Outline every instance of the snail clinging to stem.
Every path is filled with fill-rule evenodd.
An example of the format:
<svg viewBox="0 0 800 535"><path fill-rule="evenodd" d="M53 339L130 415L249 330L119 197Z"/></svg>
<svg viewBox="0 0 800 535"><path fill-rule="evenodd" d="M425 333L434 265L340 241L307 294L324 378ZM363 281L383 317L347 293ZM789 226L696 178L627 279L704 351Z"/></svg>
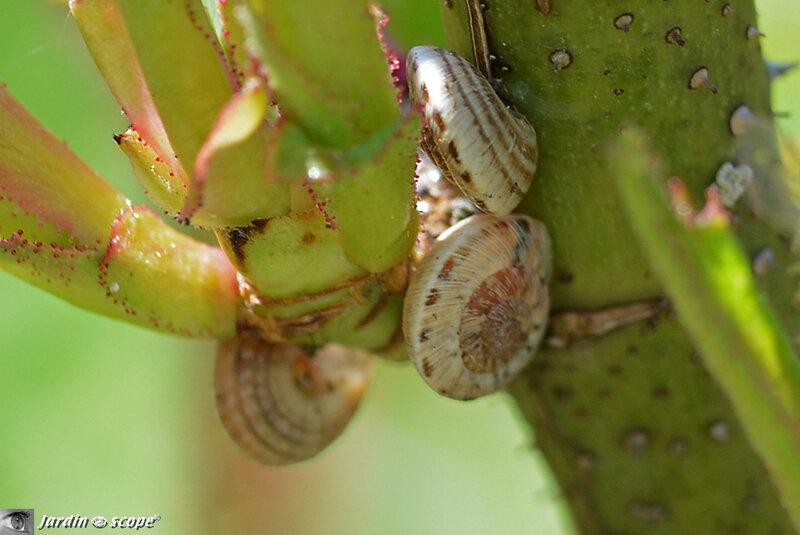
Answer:
<svg viewBox="0 0 800 535"><path fill-rule="evenodd" d="M457 399L470 399L496 391L506 385L530 360L543 337L549 312L549 296L547 286L551 271L550 242L544 225L524 215L501 216L479 215L468 218L444 232L417 266L406 293L403 318L403 326L409 357L428 384L441 394Z"/></svg>
<svg viewBox="0 0 800 535"><path fill-rule="evenodd" d="M470 399L496 391L505 385L530 361L542 339L549 314L548 284L551 271L551 245L545 226L525 215L507 215L516 207L531 184L536 168L538 149L535 131L528 122L503 104L486 78L469 62L452 51L431 47L416 47L409 52L407 63L410 100L420 108L426 119L421 146L450 182L454 183L485 214L469 217L444 232L417 265L406 292L403 317L403 330L410 359L431 388L451 398Z"/></svg>
<svg viewBox="0 0 800 535"><path fill-rule="evenodd" d="M454 183L481 211L498 215L506 215L514 209L531 185L537 166L538 148L535 130L525 118L506 107L497 95L488 80L469 62L454 52L430 46L417 46L410 51L407 60L408 83L411 103L420 107L426 119L421 146L447 179Z"/></svg>

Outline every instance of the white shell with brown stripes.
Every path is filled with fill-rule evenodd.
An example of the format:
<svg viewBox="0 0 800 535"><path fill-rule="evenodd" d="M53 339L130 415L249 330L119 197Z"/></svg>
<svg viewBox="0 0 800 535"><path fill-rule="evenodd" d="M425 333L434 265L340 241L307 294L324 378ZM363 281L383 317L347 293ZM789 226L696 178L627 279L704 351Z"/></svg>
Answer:
<svg viewBox="0 0 800 535"><path fill-rule="evenodd" d="M487 79L469 62L454 52L430 46L417 46L410 51L407 60L409 92L412 105L420 106L426 119L421 147L449 180L456 184L481 211L498 215L508 214L515 208L531 185L536 169L538 149L535 131L527 120L506 107L496 94Z"/></svg>
<svg viewBox="0 0 800 535"><path fill-rule="evenodd" d="M295 345L266 343L256 332L244 331L236 339L221 343L218 355L215 379L218 409L223 425L237 444L254 459L265 465L281 465L298 462L313 457L328 445L342 432L354 413L365 389L369 370L369 360L366 352L341 346L329 345L316 350L311 356Z"/></svg>
<svg viewBox="0 0 800 535"><path fill-rule="evenodd" d="M411 277L404 303L403 330L410 359L427 383L439 393L455 399L470 399L493 392L503 387L529 362L542 340L549 313L548 283L551 272L551 247L545 225L527 216L515 214L502 217L480 214L466 219L444 232L420 262Z"/></svg>

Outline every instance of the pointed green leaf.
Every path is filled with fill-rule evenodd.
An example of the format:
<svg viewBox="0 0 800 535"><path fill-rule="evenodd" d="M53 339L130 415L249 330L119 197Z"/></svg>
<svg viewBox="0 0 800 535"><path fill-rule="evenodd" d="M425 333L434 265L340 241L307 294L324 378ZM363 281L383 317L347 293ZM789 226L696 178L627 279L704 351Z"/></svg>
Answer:
<svg viewBox="0 0 800 535"><path fill-rule="evenodd" d="M70 0L70 8L98 67L115 97L132 123L132 127L138 132L152 150L170 166L170 171L178 174L180 166L176 160L160 116L149 90L137 56L136 46L127 30L126 23L117 3L113 1L90 0Z"/></svg>
<svg viewBox="0 0 800 535"><path fill-rule="evenodd" d="M131 119L134 127L163 159L174 155L161 152L167 148L163 143L156 143L159 116L175 154L185 169L191 168L198 153L215 122L219 113L232 94L235 81L226 75L224 55L207 20L200 0L72 0L70 6L87 45L104 77L125 110L132 113Z"/></svg>
<svg viewBox="0 0 800 535"><path fill-rule="evenodd" d="M383 272L407 258L416 240L419 227L419 217L416 208L413 172L417 158L417 148L421 127L421 119L415 114L378 135L361 151L371 156L348 169L340 171L332 182L323 185L319 188L321 196L329 199L329 213L334 218L346 254L352 262L373 273ZM374 210L376 200L380 200L380 210Z"/></svg>
<svg viewBox="0 0 800 535"><path fill-rule="evenodd" d="M376 22L371 15L368 3L360 0L313 0L302 2L291 2L272 0L249 0L250 9L241 11L243 22L249 41L266 69L270 85L282 112L288 120L301 126L312 141L326 147L347 147L365 140L398 117L397 93L388 70L389 65L376 32Z"/></svg>
<svg viewBox="0 0 800 535"><path fill-rule="evenodd" d="M163 209L166 214L175 217L183 207L187 198L188 185L181 175L177 175L161 157L142 138L137 131L132 128L122 135L115 136L115 140L131 162L135 176L147 195ZM179 168L181 174L183 168Z"/></svg>
<svg viewBox="0 0 800 535"><path fill-rule="evenodd" d="M181 214L181 218L190 219L195 224L212 227L248 226L252 220L274 217L288 214L290 207L289 189L287 184L267 179L266 173L266 147L273 144L278 133L265 119L269 101L266 89L259 79L251 78L223 109L214 128L199 153L195 164L194 177L186 204Z"/></svg>
<svg viewBox="0 0 800 535"><path fill-rule="evenodd" d="M760 294L751 273L749 264L719 205L712 203L696 218L692 218L687 194L676 207L676 212L683 215L683 225L671 212L655 180L662 175L637 131L627 130L618 144L611 159L611 169L616 170L618 191L627 215L652 267L666 288L681 321L702 353L705 365L728 396L754 447L765 463L796 528L800 525L800 365L788 339Z"/></svg>
<svg viewBox="0 0 800 535"><path fill-rule="evenodd" d="M227 63L228 72L232 74L235 81L242 82L247 70L251 63L246 51L244 33L243 29L234 14L236 0L202 0L204 8L216 35L218 41L224 52Z"/></svg>

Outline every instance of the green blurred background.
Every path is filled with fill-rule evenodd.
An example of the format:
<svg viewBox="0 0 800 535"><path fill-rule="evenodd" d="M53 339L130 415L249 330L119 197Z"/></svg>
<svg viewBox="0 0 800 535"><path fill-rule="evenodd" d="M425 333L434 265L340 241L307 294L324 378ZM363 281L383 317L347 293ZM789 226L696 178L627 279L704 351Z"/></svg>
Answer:
<svg viewBox="0 0 800 535"><path fill-rule="evenodd" d="M434 395L407 365L376 362L371 389L354 421L342 437L324 454L302 465L281 469L264 468L246 459L227 438L217 420L212 384L215 345L151 332L84 312L0 272L0 508L36 508L37 524L41 516L162 516L155 529L164 534L243 532L271 534L453 534L492 533L538 535L568 533L559 495L538 455L531 453L532 440L503 394L468 403L453 402ZM147 202L111 135L126 130L127 123L89 58L65 4L43 0L0 0L0 80L33 114L89 164L138 203ZM797 59L800 12L797 0L768 0L760 3L761 29L769 36L762 42L767 57L781 62ZM383 7L393 15L389 28L404 45L441 44L436 2L383 1ZM800 83L800 75L794 73L774 87L775 111L792 115L779 121L783 132L796 138L800 127Z"/></svg>

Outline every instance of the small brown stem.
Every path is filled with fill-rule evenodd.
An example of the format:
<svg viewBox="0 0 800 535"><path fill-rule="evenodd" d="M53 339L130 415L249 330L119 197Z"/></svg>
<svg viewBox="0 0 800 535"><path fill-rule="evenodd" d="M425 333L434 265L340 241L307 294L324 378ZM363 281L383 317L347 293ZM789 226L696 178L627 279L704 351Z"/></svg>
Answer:
<svg viewBox="0 0 800 535"><path fill-rule="evenodd" d="M553 314L550 318L550 331L545 343L551 347L561 348L571 343L578 342L587 338L602 335L614 330L642 320L654 320L664 312L669 310L671 306L669 300L664 298L620 305L593 311L566 311Z"/></svg>

